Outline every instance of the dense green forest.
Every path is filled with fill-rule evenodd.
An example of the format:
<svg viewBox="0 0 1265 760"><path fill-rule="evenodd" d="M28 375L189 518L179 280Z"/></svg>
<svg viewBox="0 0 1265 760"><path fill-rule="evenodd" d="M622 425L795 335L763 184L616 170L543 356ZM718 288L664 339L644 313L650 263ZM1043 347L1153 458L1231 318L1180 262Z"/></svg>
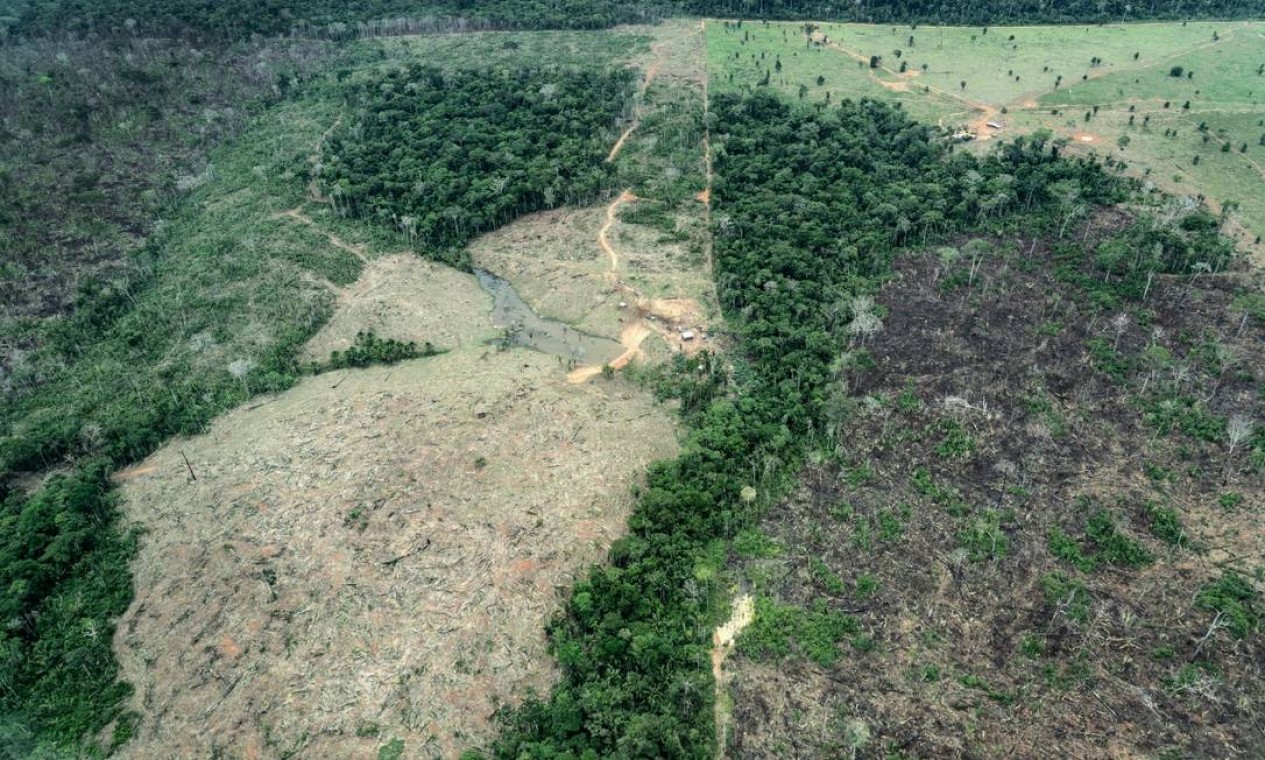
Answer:
<svg viewBox="0 0 1265 760"><path fill-rule="evenodd" d="M616 122L632 92L633 72L571 71L551 68L446 73L434 68L419 66L388 72L381 80L355 85L352 94L363 100L359 118L331 137L328 159L319 175L337 209L401 229L420 250L451 263L462 265L460 247L472 237L532 211L591 202L609 185L612 167L604 161Z"/></svg>
<svg viewBox="0 0 1265 760"><path fill-rule="evenodd" d="M1080 0L1052 3L1035 0L956 0L868 0L851 4L822 0L656 0L646 3L621 3L604 0L432 0L422 3L394 0L321 1L298 3L279 0L262 5L252 0L195 3L188 0L7 0L0 4L0 30L12 35L41 36L64 34L129 34L140 31L170 34L194 34L225 39L285 34L295 30L328 35L417 33L482 29L598 29L626 23L652 23L667 16L686 15L796 20L962 24L1013 24L1138 21L1152 19L1238 18L1260 15L1265 9L1260 0L1151 0L1147 2Z"/></svg>

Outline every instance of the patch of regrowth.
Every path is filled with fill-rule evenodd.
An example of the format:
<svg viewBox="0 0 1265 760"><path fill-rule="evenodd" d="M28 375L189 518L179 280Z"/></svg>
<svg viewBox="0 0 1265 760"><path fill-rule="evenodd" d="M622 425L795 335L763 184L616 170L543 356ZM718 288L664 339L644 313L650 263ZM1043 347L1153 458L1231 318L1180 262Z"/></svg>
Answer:
<svg viewBox="0 0 1265 760"><path fill-rule="evenodd" d="M774 558L782 555L783 547L766 534L758 529L749 529L741 531L733 540L733 550L739 557L753 559Z"/></svg>
<svg viewBox="0 0 1265 760"><path fill-rule="evenodd" d="M965 519L957 533L959 547L963 549L972 562L978 562L999 559L1006 555L1008 542L1006 534L1002 529L1002 513L992 509L986 509L980 513Z"/></svg>
<svg viewBox="0 0 1265 760"><path fill-rule="evenodd" d="M1183 548L1189 546L1191 542L1182 524L1179 513L1175 509L1161 505L1157 502L1151 501L1146 504L1147 512L1151 519L1150 528L1151 533L1161 540L1175 547Z"/></svg>
<svg viewBox="0 0 1265 760"><path fill-rule="evenodd" d="M803 657L823 666L833 665L841 655L839 643L860 631L857 621L851 616L828 609L824 600L816 600L809 609L790 604L782 604L766 597L756 599L755 617L752 623L738 638L737 647L744 655L759 660L773 660L796 656Z"/></svg>
<svg viewBox="0 0 1265 760"><path fill-rule="evenodd" d="M1084 572L1090 572L1101 565L1135 568L1146 566L1154 561L1154 555L1140 542L1122 533L1111 514L1106 509L1099 509L1090 516L1082 538L1078 540L1056 526L1049 534L1048 545L1052 554ZM1166 516L1164 524L1171 531L1172 523ZM1180 531L1179 521L1176 528Z"/></svg>
<svg viewBox="0 0 1265 760"><path fill-rule="evenodd" d="M1233 571L1227 571L1217 580L1202 587L1195 598L1195 606L1199 609L1215 613L1214 624L1225 628L1235 638L1241 639L1260 631L1265 614L1265 602L1260 591L1250 578Z"/></svg>
<svg viewBox="0 0 1265 760"><path fill-rule="evenodd" d="M1085 584L1060 572L1046 574L1042 579L1042 586L1045 598L1048 604L1052 605L1070 621L1083 624L1088 622L1092 598Z"/></svg>

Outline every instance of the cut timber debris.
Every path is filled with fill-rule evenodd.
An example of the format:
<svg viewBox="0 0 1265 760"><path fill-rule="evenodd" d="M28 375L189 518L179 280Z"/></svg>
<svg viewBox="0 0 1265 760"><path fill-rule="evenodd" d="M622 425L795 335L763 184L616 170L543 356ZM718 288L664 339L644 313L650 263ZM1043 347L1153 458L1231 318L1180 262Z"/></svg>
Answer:
<svg viewBox="0 0 1265 760"><path fill-rule="evenodd" d="M137 688L131 705L143 718L123 754L132 757L276 757L280 747L298 757L372 757L385 736L404 740L408 757L451 757L494 736L491 716L498 704L517 703L529 689L546 694L554 677L543 630L565 590L625 529L631 487L652 461L676 454L675 429L668 409L625 384L568 385L556 358L525 350L498 352L470 345L449 353L385 368L340 371L336 389L329 375L307 379L266 406L239 409L220 418L207 434L162 448L121 484L125 515L147 528L134 564L136 599L119 623L115 642L124 678ZM197 465L197 480L191 482L181 452Z"/></svg>

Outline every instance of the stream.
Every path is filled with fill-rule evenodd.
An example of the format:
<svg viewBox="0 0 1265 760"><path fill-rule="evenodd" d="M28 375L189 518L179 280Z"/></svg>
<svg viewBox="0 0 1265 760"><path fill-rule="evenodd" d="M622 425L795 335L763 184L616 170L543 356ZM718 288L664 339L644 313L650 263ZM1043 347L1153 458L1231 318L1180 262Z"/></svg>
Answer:
<svg viewBox="0 0 1265 760"><path fill-rule="evenodd" d="M492 320L495 326L505 329L508 341L513 345L527 347L584 365L605 365L623 354L625 349L619 342L582 332L561 322L540 317L524 302L508 281L486 270L475 268L474 272L481 287L493 296Z"/></svg>

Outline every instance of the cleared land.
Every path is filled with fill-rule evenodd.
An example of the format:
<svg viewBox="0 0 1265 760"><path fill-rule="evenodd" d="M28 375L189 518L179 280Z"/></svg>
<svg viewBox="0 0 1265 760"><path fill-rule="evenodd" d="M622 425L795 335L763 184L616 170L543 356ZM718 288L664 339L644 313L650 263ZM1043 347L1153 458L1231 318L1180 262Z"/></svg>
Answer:
<svg viewBox="0 0 1265 760"><path fill-rule="evenodd" d="M136 706L146 717L128 752L132 757L249 755L353 756L370 753L387 739L402 738L412 756L448 757L489 737L493 710L551 682L543 628L557 604L557 594L623 530L632 485L649 462L675 453L670 412L623 385L567 386L552 358L524 350L505 352L470 348L394 367L323 374L274 399L227 414L206 436L173 444L148 459L123 488L128 515L148 529L135 569L137 599L120 624L117 642L125 677L137 686ZM185 456L198 477L191 482Z"/></svg>
<svg viewBox="0 0 1265 760"><path fill-rule="evenodd" d="M1260 420L1265 321L1244 316L1240 292L1260 288L1259 275L1240 272L1202 278L1157 276L1145 300L1109 320L1064 280L1066 264L1039 239L989 240L991 253L976 264L946 254L909 255L877 299L887 314L885 327L868 345L871 367L847 378L858 400L837 433L837 457L805 468L799 491L769 512L760 534L739 539L736 560L746 584L758 596L756 619L728 667L735 671L733 754L741 757L828 756L856 751L918 757L1041 757L1052 747L1067 757L1224 757L1261 744L1263 638L1251 630L1265 610L1260 465L1227 438L1226 419ZM794 629L790 651L773 623L780 605L848 612L849 622L831 633ZM1096 216L1086 242L1092 248L1122 222L1118 211Z"/></svg>
<svg viewBox="0 0 1265 760"><path fill-rule="evenodd" d="M482 343L496 332L488 317L490 300L471 276L400 254L371 259L361 279L339 292L335 315L306 349L313 360L346 346L357 329L373 328L385 337L430 341L452 352L394 367L327 373L225 416L204 436L171 444L122 478L127 515L148 530L135 568L137 599L120 625L116 643L126 678L138 686L135 707L145 716L130 756L213 756L215 752L266 757L293 752L335 757L369 753L388 740L401 739L416 756L446 757L491 737L489 719L496 706L548 688L551 673L542 630L563 588L623 530L632 484L650 462L676 452L670 412L622 383L569 386L556 358L521 349L501 352Z"/></svg>
<svg viewBox="0 0 1265 760"><path fill-rule="evenodd" d="M400 237L337 216L318 193L294 209L277 198L207 190L202 225L253 200L250 225L286 237L288 255L346 266L301 280L333 313L303 348L303 359L318 363L368 329L385 338L431 343L450 352L390 367L325 373L228 413L205 435L174 442L120 477L126 515L147 530L135 565L137 598L119 626L115 645L142 719L128 756L369 756L402 740L407 756L448 757L491 738L495 707L548 690L553 675L543 631L565 588L624 531L632 485L651 461L676 454L676 430L670 410L622 381L569 384L563 359L523 349L497 350L488 297L473 277L404 253ZM672 230L620 220L620 206L555 210L525 217L472 243L472 261L506 278L536 312L592 333L642 343L657 319L670 339L669 314L698 329L717 316L705 259L704 205L688 195L669 206L661 186L644 179L638 189L669 212ZM565 60L638 49L641 34L526 34L412 39L363 44L367 60L389 50L390 61L438 59L448 53L516 60L535 51ZM340 118L335 110L303 113L305 150L296 131L286 134L289 161L319 167L322 127ZM625 141L630 153L654 149L655 135L639 129ZM702 188L701 147L690 168Z"/></svg>
<svg viewBox="0 0 1265 760"><path fill-rule="evenodd" d="M1257 22L1212 22L1094 26L960 28L819 24L806 36L804 24L711 22L707 26L708 61L714 88L750 89L766 84L812 103L836 103L843 98L870 98L897 102L913 116L976 136L981 150L991 140L1047 129L1067 141L1069 150L1122 160L1132 172L1173 193L1206 196L1216 212L1231 207L1230 229L1239 231L1240 242L1259 262L1265 251L1254 239L1265 232L1265 100L1264 24Z"/></svg>

